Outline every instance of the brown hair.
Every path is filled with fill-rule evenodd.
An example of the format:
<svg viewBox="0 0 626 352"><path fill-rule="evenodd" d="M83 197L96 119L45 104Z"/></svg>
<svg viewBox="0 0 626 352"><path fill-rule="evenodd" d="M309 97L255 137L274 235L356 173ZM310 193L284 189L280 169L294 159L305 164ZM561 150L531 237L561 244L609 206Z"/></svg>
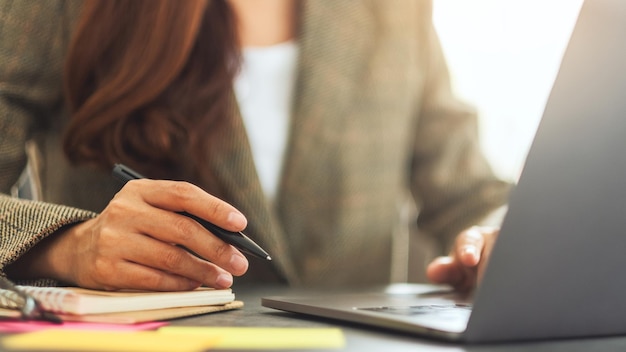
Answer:
<svg viewBox="0 0 626 352"><path fill-rule="evenodd" d="M116 162L128 163L150 177L198 179L210 178L210 170L203 169L209 150L217 147L210 142L233 112L232 82L240 62L234 15L225 0L87 0L84 4L67 56L65 70L65 93L71 116L64 138L64 151L72 163L94 165L108 169Z"/></svg>

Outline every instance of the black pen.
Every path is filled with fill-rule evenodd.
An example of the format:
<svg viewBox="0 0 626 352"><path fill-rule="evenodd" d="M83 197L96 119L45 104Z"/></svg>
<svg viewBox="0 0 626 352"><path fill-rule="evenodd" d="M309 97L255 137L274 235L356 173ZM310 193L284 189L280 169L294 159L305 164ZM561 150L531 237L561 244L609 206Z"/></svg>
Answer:
<svg viewBox="0 0 626 352"><path fill-rule="evenodd" d="M262 259L271 260L269 254L247 236L241 232L234 232L223 229L207 221L187 212L179 212L178 214L184 215L196 221L216 236L225 242L234 246L243 252L253 255ZM124 184L131 180L140 179L145 177L124 165L120 164L115 164L113 171L113 176Z"/></svg>

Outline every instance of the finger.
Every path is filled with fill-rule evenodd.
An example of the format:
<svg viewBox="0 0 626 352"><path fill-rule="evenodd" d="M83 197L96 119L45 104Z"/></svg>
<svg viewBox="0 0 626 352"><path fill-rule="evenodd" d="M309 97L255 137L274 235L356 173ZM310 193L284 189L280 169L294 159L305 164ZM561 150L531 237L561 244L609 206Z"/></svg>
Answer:
<svg viewBox="0 0 626 352"><path fill-rule="evenodd" d="M485 245L483 249L481 262L478 268L477 277L478 282L481 282L483 277L484 277L484 273L488 264L495 242L499 233L499 229L495 228L485 228L484 232L485 236Z"/></svg>
<svg viewBox="0 0 626 352"><path fill-rule="evenodd" d="M468 268L459 263L455 258L447 256L449 257L439 257L432 261L427 268L427 277L431 282L439 284L447 284L452 286L459 291L470 291L474 286L476 275L476 270L473 268Z"/></svg>
<svg viewBox="0 0 626 352"><path fill-rule="evenodd" d="M232 275L223 269L214 264L198 258L182 248L156 240L147 236L139 235L135 235L131 244L127 245L122 255L126 260L173 274L217 288L226 288L232 285Z"/></svg>
<svg viewBox="0 0 626 352"><path fill-rule="evenodd" d="M463 280L463 273L460 267L455 262L454 258L447 256L443 256L435 259L429 264L426 270L426 274L429 280L434 283L455 285Z"/></svg>
<svg viewBox="0 0 626 352"><path fill-rule="evenodd" d="M453 251L453 256L459 260L462 265L470 267L476 267L480 262L481 256L485 243L485 239L479 227L472 227L462 232L457 238L455 242L455 247Z"/></svg>
<svg viewBox="0 0 626 352"><path fill-rule="evenodd" d="M195 289L200 286L199 282L171 273L166 272L131 262L119 261L115 267L116 271L119 275L108 276L108 281L101 287L92 287L95 288L102 288L107 290L130 289L157 291L183 291Z"/></svg>
<svg viewBox="0 0 626 352"><path fill-rule="evenodd" d="M244 274L248 268L248 262L244 255L235 248L213 235L197 222L185 216L169 211L147 206L138 206L136 210L135 222L134 226L138 232L145 234L162 242L177 244L189 249L201 257L213 263L234 275L239 276Z"/></svg>
<svg viewBox="0 0 626 352"><path fill-rule="evenodd" d="M140 192L141 196L145 202L159 208L177 212L185 211L211 222L218 226L231 231L240 231L246 228L247 221L244 215L231 205L211 195L200 188L190 183L178 181L156 180L141 179L128 182L125 187L131 192Z"/></svg>

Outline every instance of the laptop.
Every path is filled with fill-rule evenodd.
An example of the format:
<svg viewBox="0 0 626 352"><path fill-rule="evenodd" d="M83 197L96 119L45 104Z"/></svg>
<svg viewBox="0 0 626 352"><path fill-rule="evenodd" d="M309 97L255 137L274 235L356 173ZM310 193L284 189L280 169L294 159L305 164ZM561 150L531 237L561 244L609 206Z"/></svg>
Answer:
<svg viewBox="0 0 626 352"><path fill-rule="evenodd" d="M587 0L582 7L517 186L511 195L509 207L483 279L472 297L459 300L454 293L433 292L430 286L416 286L407 290L332 295L328 294L262 298L263 306L282 310L382 327L442 339L475 343L619 335L626 335L626 39L626 0Z"/></svg>

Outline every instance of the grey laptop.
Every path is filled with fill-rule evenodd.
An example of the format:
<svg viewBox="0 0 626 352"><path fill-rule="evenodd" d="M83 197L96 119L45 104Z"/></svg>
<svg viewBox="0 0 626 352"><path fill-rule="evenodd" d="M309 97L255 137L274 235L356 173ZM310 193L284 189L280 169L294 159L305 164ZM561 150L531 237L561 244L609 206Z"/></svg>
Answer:
<svg viewBox="0 0 626 352"><path fill-rule="evenodd" d="M389 292L330 295L312 295L308 297L264 297L261 303L267 307L378 326L424 335L472 343L485 342L614 335L626 334L626 37L626 0L587 0L583 5L518 184L510 199L509 208L483 280L471 300L455 301L453 295L443 296L427 293L428 287L417 287L418 292Z"/></svg>

